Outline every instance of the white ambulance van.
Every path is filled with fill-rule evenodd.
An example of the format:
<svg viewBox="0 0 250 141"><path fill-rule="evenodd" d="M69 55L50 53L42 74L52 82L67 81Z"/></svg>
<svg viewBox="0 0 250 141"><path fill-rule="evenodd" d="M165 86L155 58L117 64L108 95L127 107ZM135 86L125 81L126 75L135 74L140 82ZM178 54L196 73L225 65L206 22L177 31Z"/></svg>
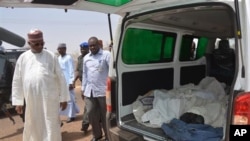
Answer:
<svg viewBox="0 0 250 141"><path fill-rule="evenodd" d="M126 14L121 22L121 26L116 34L113 51L113 59L110 66L110 77L108 81L107 94L107 117L111 120L107 121L109 128L109 137L111 141L166 140L176 140L180 141L185 140L195 141L214 140L223 140L227 141L231 139L234 132L233 125L249 125L250 114L249 71L249 58L249 14L247 14L250 8L249 1L206 1L202 0L184 1L170 1L152 1L151 6ZM203 123L202 127L193 128L192 124L198 124ZM199 130L208 126L210 127L203 130Z"/></svg>
<svg viewBox="0 0 250 141"><path fill-rule="evenodd" d="M250 1L246 0L111 0L32 0L28 1L12 0L0 0L0 7L39 7L86 10L118 15L122 16L113 40L112 55L106 93L108 136L110 141L137 141L144 140L155 141L188 140L193 141L218 140L229 141L232 137L233 128L239 127L234 125L250 125L250 65L249 44L250 22Z"/></svg>

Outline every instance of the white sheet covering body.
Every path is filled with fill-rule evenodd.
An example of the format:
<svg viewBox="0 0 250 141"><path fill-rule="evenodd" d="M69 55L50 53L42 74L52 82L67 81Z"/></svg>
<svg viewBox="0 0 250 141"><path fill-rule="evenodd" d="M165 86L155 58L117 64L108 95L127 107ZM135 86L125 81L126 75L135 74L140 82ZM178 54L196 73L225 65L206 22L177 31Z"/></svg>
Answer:
<svg viewBox="0 0 250 141"><path fill-rule="evenodd" d="M149 95L154 96L154 99L152 105L153 108L149 110L147 109L143 111L143 107L138 108L140 102L138 100L133 103L133 107L134 111L137 121L147 126L156 128L160 128L163 123L167 123L174 118L180 119L178 118L186 112L191 112L200 115L204 117L205 123L211 125L215 127L223 127L226 110L226 105L227 97L224 90L223 85L214 78L210 77L205 77L197 86L193 84L188 84L176 89L168 90L170 91L164 90L155 90L151 91ZM141 97L137 98L140 99ZM141 116L141 118L138 117Z"/></svg>
<svg viewBox="0 0 250 141"><path fill-rule="evenodd" d="M63 74L59 65L57 57L51 52L47 50L44 50L40 53L33 53L29 50L22 54L17 61L14 74L12 88L12 105L23 105L25 98L26 104L25 119L23 135L23 141L61 141L60 121L59 116L60 102L64 102L70 100L68 88Z"/></svg>

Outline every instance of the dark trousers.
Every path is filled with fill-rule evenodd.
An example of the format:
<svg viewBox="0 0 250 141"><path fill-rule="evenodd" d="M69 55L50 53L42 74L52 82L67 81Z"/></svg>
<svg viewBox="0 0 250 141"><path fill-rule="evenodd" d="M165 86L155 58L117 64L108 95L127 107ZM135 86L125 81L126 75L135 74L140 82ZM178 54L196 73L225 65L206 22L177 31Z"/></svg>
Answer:
<svg viewBox="0 0 250 141"><path fill-rule="evenodd" d="M89 118L87 112L86 104L85 102L83 114L82 125L82 130L87 130L89 126ZM80 76L79 79L82 84L82 76Z"/></svg>
<svg viewBox="0 0 250 141"><path fill-rule="evenodd" d="M85 97L85 101L87 108L87 113L89 117L89 121L92 127L92 129L93 133L92 133L95 138L98 138L102 136L102 127L105 134L106 136L107 134L106 122L106 98L105 96L103 97Z"/></svg>
<svg viewBox="0 0 250 141"><path fill-rule="evenodd" d="M82 124L82 128L83 130L87 130L89 126L89 118L87 112L86 104L85 102L83 114Z"/></svg>

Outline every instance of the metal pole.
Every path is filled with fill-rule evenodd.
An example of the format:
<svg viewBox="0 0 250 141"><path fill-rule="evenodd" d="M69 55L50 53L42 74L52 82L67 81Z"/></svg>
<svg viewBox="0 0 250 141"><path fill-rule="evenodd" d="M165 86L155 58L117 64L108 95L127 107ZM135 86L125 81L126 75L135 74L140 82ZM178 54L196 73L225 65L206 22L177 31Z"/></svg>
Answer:
<svg viewBox="0 0 250 141"><path fill-rule="evenodd" d="M111 48L113 46L113 42L112 29L110 17L110 13L109 12L108 17L109 26L110 38L111 42L109 46Z"/></svg>

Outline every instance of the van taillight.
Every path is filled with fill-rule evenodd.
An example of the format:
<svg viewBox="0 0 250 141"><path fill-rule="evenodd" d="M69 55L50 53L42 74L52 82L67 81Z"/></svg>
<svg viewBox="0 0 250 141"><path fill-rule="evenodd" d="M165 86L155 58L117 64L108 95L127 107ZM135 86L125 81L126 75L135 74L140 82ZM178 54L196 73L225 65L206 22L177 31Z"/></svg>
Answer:
<svg viewBox="0 0 250 141"><path fill-rule="evenodd" d="M250 123L250 92L245 92L243 93L242 93L237 96L236 97L234 103L234 110L233 114L234 112L233 123L235 125L249 125Z"/></svg>
<svg viewBox="0 0 250 141"><path fill-rule="evenodd" d="M111 99L111 78L108 77L108 78L106 82L107 87L106 90L106 106L107 112L111 113L112 112Z"/></svg>

